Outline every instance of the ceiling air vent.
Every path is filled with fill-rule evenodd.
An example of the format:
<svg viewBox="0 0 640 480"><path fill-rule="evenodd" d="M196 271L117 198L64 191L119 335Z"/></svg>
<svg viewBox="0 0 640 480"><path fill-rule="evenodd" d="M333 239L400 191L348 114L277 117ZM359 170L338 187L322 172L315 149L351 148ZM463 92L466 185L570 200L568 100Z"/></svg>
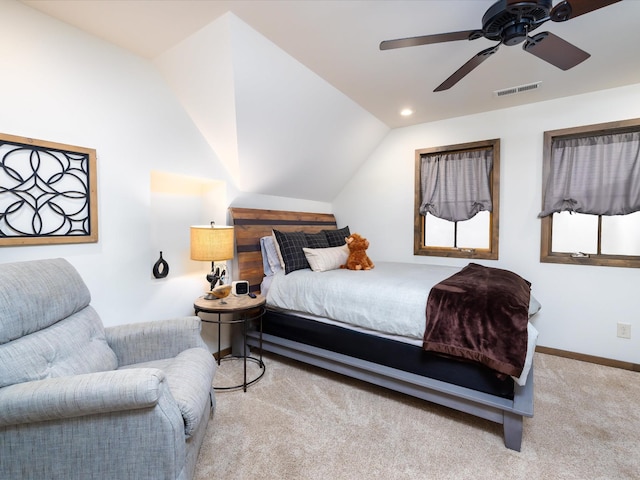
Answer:
<svg viewBox="0 0 640 480"><path fill-rule="evenodd" d="M537 82L528 84L494 91L495 96L499 97L517 94L532 90L538 89L543 82L539 81Z"/></svg>

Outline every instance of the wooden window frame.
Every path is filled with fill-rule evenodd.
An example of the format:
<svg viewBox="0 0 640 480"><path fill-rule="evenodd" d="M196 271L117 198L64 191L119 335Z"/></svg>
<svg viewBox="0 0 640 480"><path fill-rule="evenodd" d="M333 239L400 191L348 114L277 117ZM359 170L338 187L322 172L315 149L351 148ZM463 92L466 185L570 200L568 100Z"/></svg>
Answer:
<svg viewBox="0 0 640 480"><path fill-rule="evenodd" d="M592 254L585 256L577 256L573 253L565 252L552 252L552 235L553 215L541 217L541 236L540 263L550 263L580 265L640 268L640 256L622 255ZM547 178L550 173L551 155L551 148L554 139L563 138L575 138L640 131L640 118L635 119L596 124L544 132L543 167L543 180L542 187L544 196L544 188L547 182ZM600 235L601 218L598 218L598 235Z"/></svg>
<svg viewBox="0 0 640 480"><path fill-rule="evenodd" d="M415 150L414 225L414 255L474 259L497 260L499 255L499 198L500 176L500 139L489 140ZM424 242L425 234L425 224L424 217L419 212L421 201L421 156L425 154L462 152L466 150L476 150L491 147L493 156L490 186L492 198L492 212L490 212L489 249L474 249L426 246Z"/></svg>

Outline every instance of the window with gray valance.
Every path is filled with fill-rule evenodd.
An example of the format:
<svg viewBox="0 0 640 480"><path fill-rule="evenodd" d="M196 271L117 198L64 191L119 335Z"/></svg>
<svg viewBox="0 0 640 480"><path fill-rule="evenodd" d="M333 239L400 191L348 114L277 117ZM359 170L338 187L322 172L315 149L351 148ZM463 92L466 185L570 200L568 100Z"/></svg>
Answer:
<svg viewBox="0 0 640 480"><path fill-rule="evenodd" d="M640 131L588 136L577 138L554 138L551 147L551 160L543 191L543 208L538 217L544 217L562 211L599 215L623 215L640 211Z"/></svg>
<svg viewBox="0 0 640 480"><path fill-rule="evenodd" d="M419 212L423 216L428 213L440 218L454 222L468 220L474 217L479 211L492 211L491 178L491 173L493 162L493 154L491 149L472 150L451 152L441 152L421 155L421 202Z"/></svg>

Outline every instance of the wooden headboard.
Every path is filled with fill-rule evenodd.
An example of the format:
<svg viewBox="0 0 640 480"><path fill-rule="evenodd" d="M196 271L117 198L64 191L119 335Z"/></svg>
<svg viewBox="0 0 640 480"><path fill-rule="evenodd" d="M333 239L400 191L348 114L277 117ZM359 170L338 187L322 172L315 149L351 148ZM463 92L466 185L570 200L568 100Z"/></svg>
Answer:
<svg viewBox="0 0 640 480"><path fill-rule="evenodd" d="M334 214L297 212L287 211L238 208L229 208L232 225L234 229L238 268L238 274L234 276L239 280L247 280L250 285L250 291L256 292L260 290L260 285L264 276L260 244L260 237L271 235L273 229L287 232L300 231L311 233L316 233L324 229L338 228Z"/></svg>

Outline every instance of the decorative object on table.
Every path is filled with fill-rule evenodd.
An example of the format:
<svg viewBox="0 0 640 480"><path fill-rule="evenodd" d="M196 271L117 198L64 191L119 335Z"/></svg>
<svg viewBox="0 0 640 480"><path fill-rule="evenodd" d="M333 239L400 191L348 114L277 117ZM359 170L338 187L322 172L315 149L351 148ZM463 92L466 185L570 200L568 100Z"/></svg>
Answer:
<svg viewBox="0 0 640 480"><path fill-rule="evenodd" d="M160 255L158 261L154 264L153 269L153 276L158 279L164 278L168 275L169 271L169 266L167 262L163 258L162 251L160 251Z"/></svg>
<svg viewBox="0 0 640 480"><path fill-rule="evenodd" d="M232 289L232 285L228 284L230 285L219 285L209 292L209 294L218 299L223 299L230 295ZM224 303L224 300L223 302L220 303Z"/></svg>
<svg viewBox="0 0 640 480"><path fill-rule="evenodd" d="M98 240L96 151L92 149L9 135L0 134L0 246L81 243L92 243Z"/></svg>
<svg viewBox="0 0 640 480"><path fill-rule="evenodd" d="M370 270L375 266L366 253L366 249L370 246L368 240L362 237L359 234L355 233L345 239L349 249L349 255L346 264L340 266L340 268L344 268L354 270Z"/></svg>
<svg viewBox="0 0 640 480"><path fill-rule="evenodd" d="M190 257L192 260L211 261L211 272L205 277L210 284L210 291L204 299L211 300L224 297L217 297L212 293L215 289L217 285L224 277L226 270L215 266L215 261L226 261L234 258L234 228L231 226L218 226L212 221L209 226L205 225L191 226ZM231 287L229 284L229 291L225 296L230 292Z"/></svg>
<svg viewBox="0 0 640 480"><path fill-rule="evenodd" d="M236 281L232 282L232 291L233 295L239 296L240 295L247 295L249 292L249 282L247 281Z"/></svg>

